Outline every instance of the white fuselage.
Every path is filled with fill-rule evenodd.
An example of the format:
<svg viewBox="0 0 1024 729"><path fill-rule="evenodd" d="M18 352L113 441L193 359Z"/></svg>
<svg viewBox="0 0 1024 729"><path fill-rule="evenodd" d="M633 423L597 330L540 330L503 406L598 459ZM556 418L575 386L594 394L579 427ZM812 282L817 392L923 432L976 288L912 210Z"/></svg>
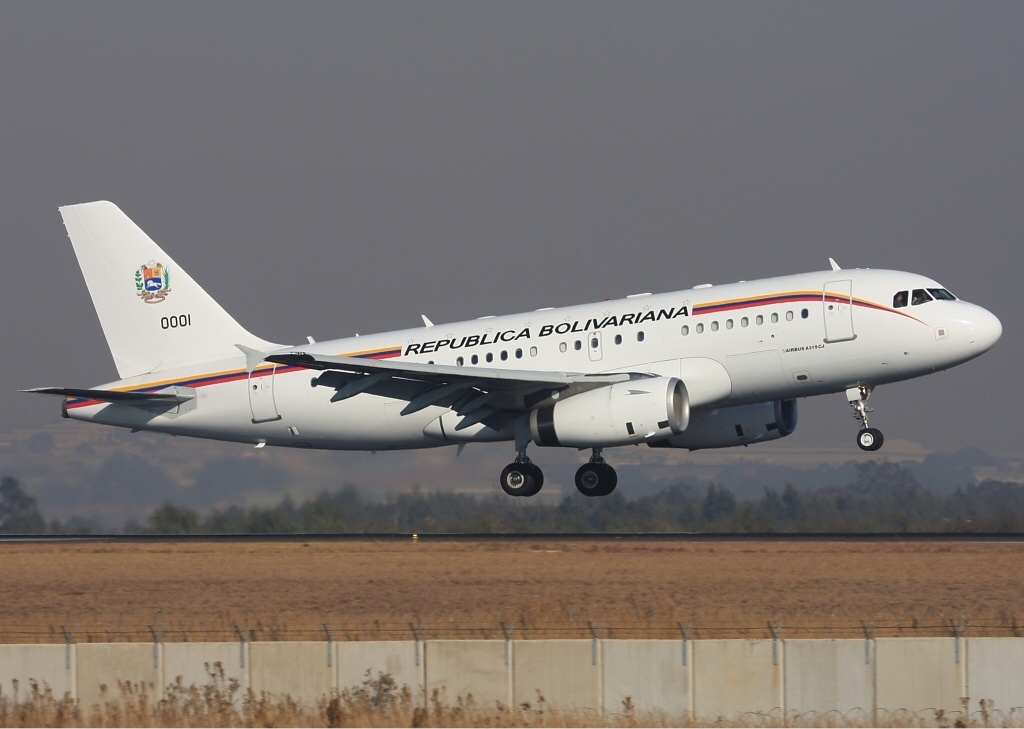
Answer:
<svg viewBox="0 0 1024 729"><path fill-rule="evenodd" d="M476 368L583 373L645 373L686 378L697 361L728 373L723 396L704 407L715 408L804 397L904 380L954 366L980 355L1000 337L999 321L982 307L957 300L935 300L897 308L893 303L896 292L942 288L937 282L909 272L858 269L817 272L651 295L322 342L302 346L304 353L462 366L470 373ZM133 406L75 399L65 401L67 417L130 428L256 444L333 449L374 450L446 446L429 427L450 409L434 405L404 416L400 412L408 401L365 393L331 403L332 390L310 385L317 372L264 362L249 373L244 355L120 380L103 387L110 390L151 391L181 388L195 398L163 413Z"/></svg>

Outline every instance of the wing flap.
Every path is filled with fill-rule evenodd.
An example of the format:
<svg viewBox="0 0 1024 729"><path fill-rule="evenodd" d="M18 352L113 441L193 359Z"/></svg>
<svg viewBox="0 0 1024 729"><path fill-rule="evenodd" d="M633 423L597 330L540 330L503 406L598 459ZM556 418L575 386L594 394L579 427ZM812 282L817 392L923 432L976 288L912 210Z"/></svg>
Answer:
<svg viewBox="0 0 1024 729"><path fill-rule="evenodd" d="M322 371L315 384L336 389L332 402L345 399L361 392L395 397L410 401L401 414L406 415L434 405L449 407L474 422L499 412L526 412L556 398L562 398L615 383L646 378L648 374L626 373L590 374L429 364L399 360L377 360L316 354L295 351L269 354L264 359L277 364Z"/></svg>

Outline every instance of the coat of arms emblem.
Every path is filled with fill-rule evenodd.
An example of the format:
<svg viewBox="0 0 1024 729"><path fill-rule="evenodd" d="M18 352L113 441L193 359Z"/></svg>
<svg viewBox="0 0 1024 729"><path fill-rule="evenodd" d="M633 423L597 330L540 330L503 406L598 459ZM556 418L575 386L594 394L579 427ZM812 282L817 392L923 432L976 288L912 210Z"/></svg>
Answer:
<svg viewBox="0 0 1024 729"><path fill-rule="evenodd" d="M146 303L161 303L171 291L170 282L170 270L161 263L151 261L139 267L135 273L135 283L138 296Z"/></svg>

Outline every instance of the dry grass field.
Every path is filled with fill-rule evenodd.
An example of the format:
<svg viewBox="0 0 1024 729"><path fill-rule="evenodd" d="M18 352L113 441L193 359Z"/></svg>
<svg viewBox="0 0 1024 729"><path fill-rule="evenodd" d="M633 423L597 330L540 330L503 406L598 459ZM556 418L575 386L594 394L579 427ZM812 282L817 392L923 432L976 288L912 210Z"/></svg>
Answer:
<svg viewBox="0 0 1024 729"><path fill-rule="evenodd" d="M878 623L874 635L953 635L951 622L969 621L967 635L1017 635L1024 616L1024 544L943 543L579 542L365 542L328 543L4 544L0 548L0 642L64 642L63 625L79 642L151 641L150 625L167 641L234 640L236 626L255 640L325 640L324 624L341 640L413 638L410 623L422 629L422 638L501 638L503 621L520 638L589 637L591 624L605 637L678 637L682 628L693 638L768 637L770 621L787 637L862 637L862 624Z"/></svg>

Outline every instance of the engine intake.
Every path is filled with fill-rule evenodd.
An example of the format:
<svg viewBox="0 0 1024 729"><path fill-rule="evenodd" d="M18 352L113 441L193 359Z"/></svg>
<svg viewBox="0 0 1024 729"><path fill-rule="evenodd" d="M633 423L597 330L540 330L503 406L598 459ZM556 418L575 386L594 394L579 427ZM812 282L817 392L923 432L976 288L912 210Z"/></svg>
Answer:
<svg viewBox="0 0 1024 729"><path fill-rule="evenodd" d="M530 415L531 434L535 443L542 446L607 447L639 443L666 438L684 431L689 421L689 402L687 390L683 382L677 377L659 377L620 383L582 393L555 404L534 410Z"/></svg>

